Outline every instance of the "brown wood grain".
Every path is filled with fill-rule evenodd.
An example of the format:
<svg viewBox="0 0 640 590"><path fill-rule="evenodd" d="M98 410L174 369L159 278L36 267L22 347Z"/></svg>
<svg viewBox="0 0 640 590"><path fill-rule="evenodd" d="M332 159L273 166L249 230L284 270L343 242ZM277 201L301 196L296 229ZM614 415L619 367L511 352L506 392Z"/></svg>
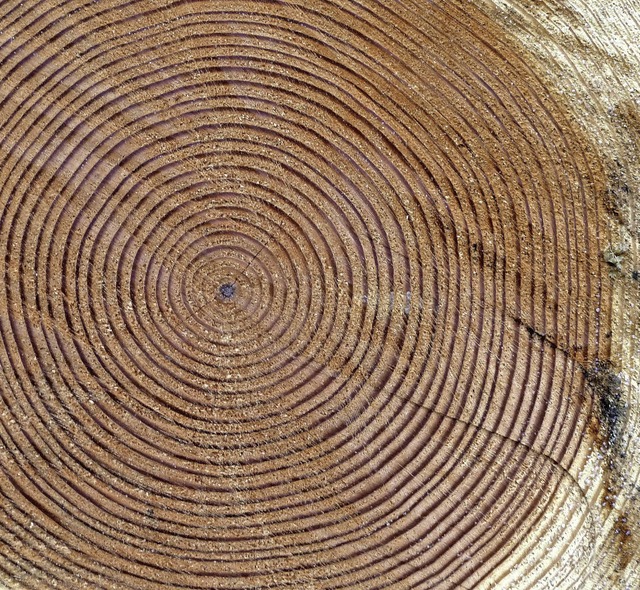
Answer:
<svg viewBox="0 0 640 590"><path fill-rule="evenodd" d="M618 102L595 92L603 39L625 38L568 2L562 5L447 1L297 1L7 0L0 3L0 512L0 583L11 589L419 589L637 588L637 369L637 235L633 143L640 119L630 86L610 66ZM554 27L553 14L589 43L579 47ZM618 14L638 16L633 2Z"/></svg>

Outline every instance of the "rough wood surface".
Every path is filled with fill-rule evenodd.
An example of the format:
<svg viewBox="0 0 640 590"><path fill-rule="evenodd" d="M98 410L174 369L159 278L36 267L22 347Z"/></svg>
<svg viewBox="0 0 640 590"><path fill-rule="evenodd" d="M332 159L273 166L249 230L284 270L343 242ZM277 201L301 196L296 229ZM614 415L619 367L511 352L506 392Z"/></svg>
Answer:
<svg viewBox="0 0 640 590"><path fill-rule="evenodd" d="M633 2L524 1L188 0L3 0L0 6L0 586L13 589L456 589L638 589L639 580L640 404L638 201L640 186L640 4Z"/></svg>

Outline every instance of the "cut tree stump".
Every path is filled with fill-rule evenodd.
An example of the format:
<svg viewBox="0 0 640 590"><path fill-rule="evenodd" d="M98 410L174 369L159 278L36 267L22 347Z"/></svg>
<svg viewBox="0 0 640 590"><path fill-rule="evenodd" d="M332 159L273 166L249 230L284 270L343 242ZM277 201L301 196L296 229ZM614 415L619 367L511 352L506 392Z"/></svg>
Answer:
<svg viewBox="0 0 640 590"><path fill-rule="evenodd" d="M640 588L640 258L638 254L640 161L640 2L487 0L286 0L3 0L0 4L0 511L0 588L90 590L245 589L529 589L634 590Z"/></svg>

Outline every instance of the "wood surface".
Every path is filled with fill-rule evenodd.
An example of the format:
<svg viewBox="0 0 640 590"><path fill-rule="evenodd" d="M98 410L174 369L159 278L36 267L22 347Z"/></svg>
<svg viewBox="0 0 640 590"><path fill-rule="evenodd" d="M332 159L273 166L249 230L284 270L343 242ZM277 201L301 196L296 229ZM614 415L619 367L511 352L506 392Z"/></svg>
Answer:
<svg viewBox="0 0 640 590"><path fill-rule="evenodd" d="M0 16L0 588L21 590L354 589L637 590L640 586L640 402L638 195L640 187L640 3L619 1L313 0L1 0Z"/></svg>

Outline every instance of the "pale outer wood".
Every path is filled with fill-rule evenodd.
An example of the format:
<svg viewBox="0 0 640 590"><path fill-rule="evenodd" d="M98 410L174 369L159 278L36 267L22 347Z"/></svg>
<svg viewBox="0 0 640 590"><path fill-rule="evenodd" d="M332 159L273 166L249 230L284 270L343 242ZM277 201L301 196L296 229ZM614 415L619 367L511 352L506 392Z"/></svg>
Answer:
<svg viewBox="0 0 640 590"><path fill-rule="evenodd" d="M608 250L602 253L605 260L614 250L617 256L610 268L613 290L612 325L612 362L622 384L622 417L620 439L608 450L594 446L586 451L584 468L574 475L590 500L596 533L591 544L591 565L589 578L567 579L559 586L563 588L634 590L640 587L640 286L638 279L640 222L640 14L640 3L635 0L548 0L540 3L523 0L497 0L483 3L485 10L532 53L537 71L565 100L564 104L573 112L574 120L592 140L604 162L623 173L628 190L620 198L618 219L609 218ZM501 588L519 588L518 574L524 563L536 561L530 554L514 558L511 568L505 567L506 576L494 582ZM545 562L549 572L533 585L537 589L558 589L552 575L558 565L552 552L535 566ZM553 533L553 522L549 529L538 531L540 538ZM575 559L582 559L579 546L577 542ZM562 559L571 562L572 556L569 550ZM612 511L601 507L612 504Z"/></svg>

